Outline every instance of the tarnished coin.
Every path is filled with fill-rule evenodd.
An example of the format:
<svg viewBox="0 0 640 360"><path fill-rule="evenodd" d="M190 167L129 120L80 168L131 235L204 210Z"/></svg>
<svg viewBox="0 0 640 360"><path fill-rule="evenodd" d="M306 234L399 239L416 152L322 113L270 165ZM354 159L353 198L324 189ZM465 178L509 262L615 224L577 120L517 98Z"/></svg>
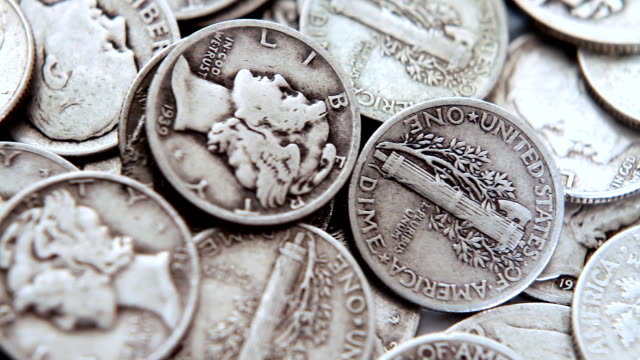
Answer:
<svg viewBox="0 0 640 360"><path fill-rule="evenodd" d="M355 162L360 139L360 119L352 89L341 70L334 64L325 50L307 40L299 33L279 24L256 20L237 20L209 26L179 44L165 59L151 85L146 112L146 128L150 146L157 164L171 184L189 201L211 214L232 222L253 225L266 225L290 222L310 214L327 203L346 181Z"/></svg>
<svg viewBox="0 0 640 360"><path fill-rule="evenodd" d="M5 351L13 357L23 359L160 359L168 355L184 333L191 319L196 304L199 279L197 252L184 223L167 202L143 185L125 177L105 173L84 171L59 175L38 183L19 193L6 205L7 210L0 222L0 268L2 275L0 305L0 342Z"/></svg>
<svg viewBox="0 0 640 360"><path fill-rule="evenodd" d="M26 144L7 142L0 142L0 209L2 209L6 201L26 187L51 176L78 170L75 166L66 160L54 154L42 149Z"/></svg>
<svg viewBox="0 0 640 360"><path fill-rule="evenodd" d="M30 26L19 7L12 0L0 0L0 121L4 120L20 101L25 93L32 75L35 60L33 35Z"/></svg>
<svg viewBox="0 0 640 360"><path fill-rule="evenodd" d="M514 0L520 7L548 32L559 39L570 42L580 47L593 49L599 52L609 52L628 53L640 51L640 3L633 0Z"/></svg>
<svg viewBox="0 0 640 360"><path fill-rule="evenodd" d="M9 130L15 140L41 146L60 155L81 156L103 151L117 146L117 133L114 128L118 122L120 110L128 89L137 72L153 55L180 38L176 21L164 0L151 0L144 2L133 2L109 0L21 0L21 6L33 29L36 48L35 74L29 99L26 105L26 114L29 120L15 122Z"/></svg>
<svg viewBox="0 0 640 360"><path fill-rule="evenodd" d="M484 337L465 333L453 333L449 334L441 333L436 333L421 336L400 345L381 356L378 360L451 360L474 359L511 360L519 360L523 358L512 350L504 345Z"/></svg>
<svg viewBox="0 0 640 360"><path fill-rule="evenodd" d="M589 260L578 280L572 305L572 321L573 335L579 351L585 360L598 359L623 359L636 360L640 351L640 316L639 312L640 296L640 227L634 227L615 236L598 249Z"/></svg>
<svg viewBox="0 0 640 360"><path fill-rule="evenodd" d="M599 203L612 201L629 195L640 190L640 133L618 122L592 99L580 75L580 71L573 53L567 54L559 48L533 35L524 35L511 44L507 63L492 97L494 102L518 114L530 124L550 149L561 173L566 195L570 201L581 203Z"/></svg>
<svg viewBox="0 0 640 360"><path fill-rule="evenodd" d="M299 22L300 14L296 0L276 0L271 2L268 8L263 12L262 19L276 22L290 27L295 29L299 29Z"/></svg>
<svg viewBox="0 0 640 360"><path fill-rule="evenodd" d="M507 50L507 27L504 3L498 0L463 0L459 1L425 0L408 1L392 0L307 0L301 18L301 31L325 46L347 72L356 89L356 95L364 115L380 121L385 121L395 114L418 102L448 96L485 97L493 87L502 68Z"/></svg>
<svg viewBox="0 0 640 360"><path fill-rule="evenodd" d="M492 339L510 348L527 360L555 359L572 360L577 360L571 336L570 307L552 304L534 303L521 303L523 304L507 305L479 313L460 322L449 328L446 332L461 332L470 333Z"/></svg>
<svg viewBox="0 0 640 360"><path fill-rule="evenodd" d="M599 103L615 116L630 125L636 127L640 126L640 107L636 98L638 86L640 82L640 56L619 56L594 53L579 48L578 58L582 72L589 87Z"/></svg>
<svg viewBox="0 0 640 360"><path fill-rule="evenodd" d="M231 233L218 229L211 229L198 234L195 239L200 254L202 279L198 313L176 359L235 359L240 360L279 359L339 359L368 360L374 338L374 315L371 292L362 271L348 251L326 233L312 226L300 224L266 233Z"/></svg>
<svg viewBox="0 0 640 360"><path fill-rule="evenodd" d="M384 283L404 298L430 309L452 312L471 312L498 305L517 295L532 283L547 264L557 243L562 222L564 204L560 180L554 163L532 129L513 115L492 104L472 99L447 98L421 103L399 114L381 126L368 141L358 160L349 189L349 209L352 229L358 249L369 266Z"/></svg>
<svg viewBox="0 0 640 360"><path fill-rule="evenodd" d="M538 278L525 292L532 297L546 301L567 305L571 303L577 279L582 271L589 252L596 249L606 241L623 229L640 223L640 197L635 196L607 204L588 205L572 204L565 204L565 212L563 224L559 241L555 251L548 265Z"/></svg>

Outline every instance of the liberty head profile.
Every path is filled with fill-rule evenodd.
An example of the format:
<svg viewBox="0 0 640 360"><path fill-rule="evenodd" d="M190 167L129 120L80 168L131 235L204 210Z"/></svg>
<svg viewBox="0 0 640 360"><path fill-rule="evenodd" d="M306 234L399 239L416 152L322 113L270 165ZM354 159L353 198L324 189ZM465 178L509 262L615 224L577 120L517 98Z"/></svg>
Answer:
<svg viewBox="0 0 640 360"><path fill-rule="evenodd" d="M67 190L59 190L46 195L42 206L23 211L4 233L0 239L0 269L6 270L5 287L11 298L13 309L17 314L33 312L62 330L85 328L110 329L118 319L118 310L124 307L147 311L159 317L168 328L173 328L178 324L182 311L176 288L172 281L169 268L170 256L168 250L152 254L135 254L134 240L126 236L113 236L95 209L78 203Z"/></svg>
<svg viewBox="0 0 640 360"><path fill-rule="evenodd" d="M242 69L237 72L231 90L196 76L192 73L185 57L180 57L174 67L172 75L172 88L177 104L177 114L173 130L184 131L194 131L208 135L207 148L211 153L224 155L238 182L247 189L254 190L262 208L273 208L283 205L288 195L303 195L309 193L328 176L335 162L337 148L328 141L330 129L326 104L322 101L310 101L302 92L294 90L282 75L254 76L250 70ZM204 107L206 102L211 106Z"/></svg>
<svg viewBox="0 0 640 360"><path fill-rule="evenodd" d="M50 139L82 141L103 135L112 130L118 121L120 106L137 72L134 53L127 45L125 19L121 16L109 17L98 5L96 0L21 0L21 7L32 26L36 47L36 62L31 97L27 104L27 112L30 122Z"/></svg>

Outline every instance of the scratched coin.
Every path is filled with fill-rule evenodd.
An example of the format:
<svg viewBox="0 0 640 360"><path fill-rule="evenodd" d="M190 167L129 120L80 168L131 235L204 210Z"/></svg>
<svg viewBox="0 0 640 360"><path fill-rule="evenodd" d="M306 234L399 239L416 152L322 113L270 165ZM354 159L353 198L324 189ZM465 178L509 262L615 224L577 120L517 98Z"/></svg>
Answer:
<svg viewBox="0 0 640 360"><path fill-rule="evenodd" d="M7 204L0 223L0 270L2 274L0 308L0 343L7 354L19 359L161 359L170 353L184 333L191 319L196 304L199 279L197 252L185 224L169 204L142 184L121 176L98 172L83 171L59 175L41 181L16 195Z"/></svg>
<svg viewBox="0 0 640 360"><path fill-rule="evenodd" d="M349 210L352 230L358 249L369 266L387 286L406 299L430 309L452 312L471 312L499 305L520 293L534 281L550 259L558 240L564 208L563 195L558 172L553 161L531 128L513 115L494 105L480 100L456 98L446 98L419 104L399 114L381 126L368 141L359 158L349 187Z"/></svg>
<svg viewBox="0 0 640 360"><path fill-rule="evenodd" d="M7 142L0 142L0 210L10 198L21 190L28 186L51 176L78 170L75 166L66 160L54 154L42 149L26 144Z"/></svg>
<svg viewBox="0 0 640 360"><path fill-rule="evenodd" d="M117 143L117 133L115 129L126 93L137 72L153 55L180 38L176 21L164 0L154 0L133 2L110 0L21 0L20 5L31 25L34 33L36 53L34 78L25 111L28 121L16 121L9 129L13 138L18 141L38 145L60 155L71 156L81 156L93 154L115 147Z"/></svg>
<svg viewBox="0 0 640 360"><path fill-rule="evenodd" d="M625 199L606 204L565 204L565 212L563 224L559 241L555 251L548 265L538 278L525 292L532 297L546 301L567 305L571 303L577 280L583 269L589 253L596 249L613 236L628 227L640 224L640 197L636 195Z"/></svg>
<svg viewBox="0 0 640 360"><path fill-rule="evenodd" d="M12 0L0 0L0 122L10 113L20 101L25 93L32 75L35 57L34 52L34 41L30 26L19 7Z"/></svg>
<svg viewBox="0 0 640 360"><path fill-rule="evenodd" d="M640 316L639 312L640 294L640 227L633 227L615 236L598 249L589 260L578 280L572 305L572 321L573 335L579 351L584 360L601 359L637 359L640 352Z"/></svg>
<svg viewBox="0 0 640 360"><path fill-rule="evenodd" d="M348 251L326 233L312 226L299 224L265 233L232 233L219 229L210 229L199 234L194 238L201 260L201 281L199 311L176 359L215 359L244 360L267 359L279 360L290 359L336 359L369 360L374 338L374 316L371 292L362 271Z"/></svg>
<svg viewBox="0 0 640 360"><path fill-rule="evenodd" d="M600 52L636 53L640 51L640 39L637 35L640 31L640 3L633 0L515 0L515 2L547 32L561 40L573 43L579 47L588 48Z"/></svg>
<svg viewBox="0 0 640 360"><path fill-rule="evenodd" d="M636 91L637 85L640 81L640 56L630 56L599 54L581 49L577 52L581 70L589 87L599 103L619 119L632 126L640 126L640 106L633 95Z"/></svg>
<svg viewBox="0 0 640 360"><path fill-rule="evenodd" d="M628 196L640 189L640 147L639 132L621 124L597 104L590 95L582 78L573 51L566 53L561 48L532 35L524 35L511 44L507 63L492 96L494 102L519 115L531 125L552 152L554 158L559 167L567 197L571 202L586 203L602 203Z"/></svg>
<svg viewBox="0 0 640 360"><path fill-rule="evenodd" d="M521 303L523 304L507 305L484 311L457 323L449 328L446 332L465 332L489 338L498 342L512 349L526 360L554 359L577 360L571 334L570 307L561 305L538 303Z"/></svg>
<svg viewBox="0 0 640 360"><path fill-rule="evenodd" d="M493 87L502 68L506 54L508 33L504 3L498 0L465 0L461 1L425 0L408 1L396 0L309 0L304 3L300 30L326 47L347 72L356 89L356 95L364 115L380 121L385 121L395 114L418 102L448 96L485 97Z"/></svg>
<svg viewBox="0 0 640 360"><path fill-rule="evenodd" d="M160 170L181 195L210 214L232 222L253 225L269 225L290 222L310 214L327 203L346 181L355 163L360 134L360 120L352 89L339 67L335 66L326 51L293 30L279 24L256 20L236 20L213 25L193 35L176 46L163 62L151 85L146 112L146 130L152 152Z"/></svg>
<svg viewBox="0 0 640 360"><path fill-rule="evenodd" d="M519 360L524 359L509 348L497 342L481 336L464 333L453 333L449 334L441 333L435 333L420 336L398 346L380 357L379 360L422 360L426 359L435 360L489 359L498 360Z"/></svg>

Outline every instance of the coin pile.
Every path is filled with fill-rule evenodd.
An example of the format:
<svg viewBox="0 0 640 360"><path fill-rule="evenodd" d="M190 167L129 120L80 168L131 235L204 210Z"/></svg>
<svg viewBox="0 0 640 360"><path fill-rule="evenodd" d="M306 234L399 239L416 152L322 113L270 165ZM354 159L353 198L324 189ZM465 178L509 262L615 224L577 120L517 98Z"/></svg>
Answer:
<svg viewBox="0 0 640 360"><path fill-rule="evenodd" d="M640 358L640 135L640 107L636 99L640 73L640 3L627 0L427 0L0 0L0 346L8 358L43 360L71 359L368 360L636 359Z"/></svg>

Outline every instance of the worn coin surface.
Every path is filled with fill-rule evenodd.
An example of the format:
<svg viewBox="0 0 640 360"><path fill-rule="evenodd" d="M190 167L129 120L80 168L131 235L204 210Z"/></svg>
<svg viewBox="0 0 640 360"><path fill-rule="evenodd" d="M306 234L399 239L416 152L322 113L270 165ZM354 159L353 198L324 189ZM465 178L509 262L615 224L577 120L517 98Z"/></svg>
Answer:
<svg viewBox="0 0 640 360"><path fill-rule="evenodd" d="M633 227L615 236L598 249L589 260L578 280L572 305L572 325L574 338L583 359L637 359L640 351L640 227Z"/></svg>
<svg viewBox="0 0 640 360"><path fill-rule="evenodd" d="M231 6L229 6L209 16L201 18L194 19L189 22L189 25L199 28L208 26L220 22L229 20L242 18L256 10L270 0L241 0L236 2Z"/></svg>
<svg viewBox="0 0 640 360"><path fill-rule="evenodd" d="M19 7L12 0L0 0L0 122L4 119L15 107L19 103L27 89L30 80L32 76L35 59L34 41L30 26Z"/></svg>
<svg viewBox="0 0 640 360"><path fill-rule="evenodd" d="M128 89L137 72L153 55L180 38L175 18L163 0L151 0L144 2L125 2L113 0L52 0L22 0L20 4L33 29L36 51L35 73L29 98L26 104L26 115L30 121L16 121L10 128L11 135L16 140L41 146L60 155L77 156L93 154L117 146L117 133L114 128L118 122L120 110Z"/></svg>
<svg viewBox="0 0 640 360"><path fill-rule="evenodd" d="M296 0L274 0L262 14L262 19L277 22L295 29L299 29L299 20L300 14Z"/></svg>
<svg viewBox="0 0 640 360"><path fill-rule="evenodd" d="M567 305L571 303L577 279L582 271L589 252L596 249L606 241L623 229L640 223L640 196L634 196L608 204L584 205L566 203L563 225L559 241L555 251L548 265L538 278L525 292L529 295L542 300Z"/></svg>
<svg viewBox="0 0 640 360"><path fill-rule="evenodd" d="M443 360L480 359L485 358L497 360L519 360L523 358L508 347L497 342L481 336L464 333L436 333L420 336L400 345L381 356L378 360L424 360L422 359Z"/></svg>
<svg viewBox="0 0 640 360"><path fill-rule="evenodd" d="M596 203L607 202L630 195L640 189L640 133L618 122L594 101L590 95L582 78L573 51L566 53L561 48L532 35L524 35L511 44L505 69L492 95L492 101L519 115L535 128L538 134L551 150L561 173L566 195L571 202Z"/></svg>
<svg viewBox="0 0 640 360"><path fill-rule="evenodd" d="M185 332L195 308L199 279L197 252L185 224L167 202L143 185L128 178L105 173L83 171L59 175L42 181L19 193L6 206L7 210L0 221L0 267L2 274L0 305L1 346L13 357L23 359L159 359L167 356Z"/></svg>
<svg viewBox="0 0 640 360"><path fill-rule="evenodd" d="M564 41L568 41L580 47L588 48L601 52L616 52L623 53L640 52L640 46L640 3L633 0L514 0L518 5L550 34Z"/></svg>
<svg viewBox="0 0 640 360"><path fill-rule="evenodd" d="M75 166L66 160L54 154L40 148L25 144L9 142L0 142L0 209L2 209L5 203L14 195L26 187L51 176L78 170Z"/></svg>
<svg viewBox="0 0 640 360"><path fill-rule="evenodd" d="M375 336L374 312L371 293L367 281L357 263L345 248L323 231L308 225L299 224L283 229L271 230L267 233L232 233L219 229L211 229L198 234L194 239L200 255L202 279L198 313L176 359L235 359L239 360L278 359L368 359Z"/></svg>
<svg viewBox="0 0 640 360"><path fill-rule="evenodd" d="M177 20L189 20L205 16L213 15L217 12L244 1L234 0L166 0Z"/></svg>
<svg viewBox="0 0 640 360"><path fill-rule="evenodd" d="M452 312L469 312L488 308L503 303L527 288L541 272L551 257L559 237L564 205L562 190L555 164L530 127L513 115L492 104L472 99L446 98L422 103L404 111L380 127L368 141L358 160L349 189L349 213L356 244L365 261L382 281L401 296L415 303L431 309Z"/></svg>
<svg viewBox="0 0 640 360"><path fill-rule="evenodd" d="M356 89L356 93L363 115L383 122L395 114L418 102L446 96L485 97L493 87L502 68L506 54L508 32L503 1L491 0L436 1L426 0L409 1L391 0L307 0L301 18L301 31L325 46L345 69Z"/></svg>
<svg viewBox="0 0 640 360"><path fill-rule="evenodd" d="M328 202L346 181L355 162L360 136L360 118L352 89L343 73L332 61L326 51L296 32L282 25L258 20L236 20L210 26L177 45L162 64L150 88L146 112L146 128L150 146L157 164L171 184L189 201L211 214L232 222L253 225L267 225L295 221L313 212Z"/></svg>
<svg viewBox="0 0 640 360"><path fill-rule="evenodd" d="M640 56L619 56L595 53L579 48L578 57L582 73L588 85L599 103L619 119L632 126L640 127L640 105L636 102L637 87L640 82Z"/></svg>
<svg viewBox="0 0 640 360"><path fill-rule="evenodd" d="M577 360L571 335L570 307L561 305L538 303L521 303L523 304L507 305L484 311L457 323L449 328L446 332L466 332L492 339L512 349L526 359L533 360L550 359Z"/></svg>

